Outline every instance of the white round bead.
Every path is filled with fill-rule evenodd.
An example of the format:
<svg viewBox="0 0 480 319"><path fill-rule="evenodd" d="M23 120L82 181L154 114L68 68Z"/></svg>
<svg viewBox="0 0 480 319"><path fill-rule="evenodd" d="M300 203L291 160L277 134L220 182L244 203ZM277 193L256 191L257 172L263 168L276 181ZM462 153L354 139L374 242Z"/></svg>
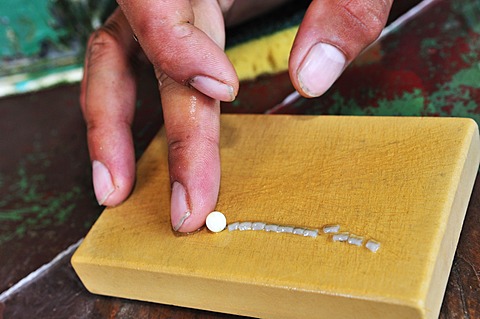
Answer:
<svg viewBox="0 0 480 319"><path fill-rule="evenodd" d="M207 216L206 221L206 225L209 230L213 232L220 232L225 229L226 225L226 218L224 214L218 211L213 211Z"/></svg>

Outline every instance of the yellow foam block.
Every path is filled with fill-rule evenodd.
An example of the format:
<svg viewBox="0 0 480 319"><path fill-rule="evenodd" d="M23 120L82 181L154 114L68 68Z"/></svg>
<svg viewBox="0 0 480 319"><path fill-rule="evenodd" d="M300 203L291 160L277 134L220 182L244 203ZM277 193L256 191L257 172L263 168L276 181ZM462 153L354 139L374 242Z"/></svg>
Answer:
<svg viewBox="0 0 480 319"><path fill-rule="evenodd" d="M293 44L296 34L298 30L298 26L294 26L259 38L251 40L228 49L226 54L235 68L240 81L252 80L261 75L268 74L275 74L288 70L288 66L289 54Z"/></svg>
<svg viewBox="0 0 480 319"><path fill-rule="evenodd" d="M477 171L480 157L478 128L473 120L445 118L407 118L238 115L224 115L222 119L221 155L222 161L222 182L217 209L226 214L228 222L253 221L321 230L317 238L292 234L249 230L224 231L216 234L204 230L193 235L178 237L172 233L169 216L170 187L167 166L167 148L163 132L156 137L138 164L137 184L131 198L121 206L105 210L72 258L73 266L88 290L95 293L264 318L402 318L437 318L463 220ZM322 234L322 225L339 224L342 230L380 242L380 248L375 254L363 246L333 241L331 235Z"/></svg>

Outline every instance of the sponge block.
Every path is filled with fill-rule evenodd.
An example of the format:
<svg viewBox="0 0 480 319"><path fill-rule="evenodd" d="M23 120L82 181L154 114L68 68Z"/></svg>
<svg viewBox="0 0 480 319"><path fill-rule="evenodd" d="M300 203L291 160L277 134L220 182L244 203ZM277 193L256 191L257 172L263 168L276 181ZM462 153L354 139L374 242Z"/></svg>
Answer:
<svg viewBox="0 0 480 319"><path fill-rule="evenodd" d="M169 215L170 190L166 142L163 131L157 135L139 162L136 187L130 198L123 205L105 210L72 258L72 264L87 289L94 293L263 318L437 318L464 217L479 165L480 147L477 124L470 119L256 115L224 115L221 119L222 181L217 209L226 215L228 222L255 221L320 230L318 237L261 231L225 231L215 234L205 230L189 236L175 236L171 229ZM381 248L375 253L364 247L332 241L332 235L322 234L321 226L336 223L345 231L381 242Z"/></svg>
<svg viewBox="0 0 480 319"><path fill-rule="evenodd" d="M261 75L268 74L274 74L286 71L288 68L289 53L292 47L296 34L298 30L298 26L294 26L257 39L251 40L233 47L227 50L226 54L235 68L240 81L252 80Z"/></svg>

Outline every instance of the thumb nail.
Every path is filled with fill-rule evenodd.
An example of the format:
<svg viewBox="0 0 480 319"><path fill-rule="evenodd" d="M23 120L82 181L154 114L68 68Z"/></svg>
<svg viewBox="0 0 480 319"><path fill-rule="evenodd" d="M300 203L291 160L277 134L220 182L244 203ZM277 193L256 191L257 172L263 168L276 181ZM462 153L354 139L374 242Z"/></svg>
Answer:
<svg viewBox="0 0 480 319"><path fill-rule="evenodd" d="M187 204L187 194L185 189L182 184L178 182L174 182L172 186L171 203L171 221L172 227L174 231L178 231L182 226L187 219L191 214Z"/></svg>
<svg viewBox="0 0 480 319"><path fill-rule="evenodd" d="M99 161L95 160L92 163L92 173L94 188L95 195L99 205L103 205L110 195L114 192L115 188L113 184L111 175L107 167Z"/></svg>
<svg viewBox="0 0 480 319"><path fill-rule="evenodd" d="M318 43L312 47L300 67L298 73L298 80L303 91L311 97L316 97L321 95L326 92L340 75L345 67L346 61L345 55L338 49L330 44L322 43Z"/></svg>

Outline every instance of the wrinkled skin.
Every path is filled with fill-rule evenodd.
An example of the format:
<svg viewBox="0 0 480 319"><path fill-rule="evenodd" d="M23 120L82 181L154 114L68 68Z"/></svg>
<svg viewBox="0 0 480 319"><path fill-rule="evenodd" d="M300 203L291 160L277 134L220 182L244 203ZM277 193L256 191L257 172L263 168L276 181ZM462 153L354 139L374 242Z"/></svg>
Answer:
<svg viewBox="0 0 480 319"><path fill-rule="evenodd" d="M181 232L191 232L202 226L208 213L214 210L218 195L220 179L219 136L219 101L233 101L238 91L239 83L234 68L224 53L225 25L234 24L286 2L282 0L255 1L251 0L118 0L119 7L102 27L89 38L80 100L88 131L88 143L92 162L95 193L100 204L111 206L118 205L127 198L133 187L135 174L134 150L130 128L133 119L136 93L134 69L137 62L148 62L153 65L159 86L169 149L169 169L172 186L171 211L172 228ZM378 37L386 22L393 0L313 0L310 5L300 27L290 54L289 71L293 85L305 97L319 97L330 87L346 67L358 54Z"/></svg>

